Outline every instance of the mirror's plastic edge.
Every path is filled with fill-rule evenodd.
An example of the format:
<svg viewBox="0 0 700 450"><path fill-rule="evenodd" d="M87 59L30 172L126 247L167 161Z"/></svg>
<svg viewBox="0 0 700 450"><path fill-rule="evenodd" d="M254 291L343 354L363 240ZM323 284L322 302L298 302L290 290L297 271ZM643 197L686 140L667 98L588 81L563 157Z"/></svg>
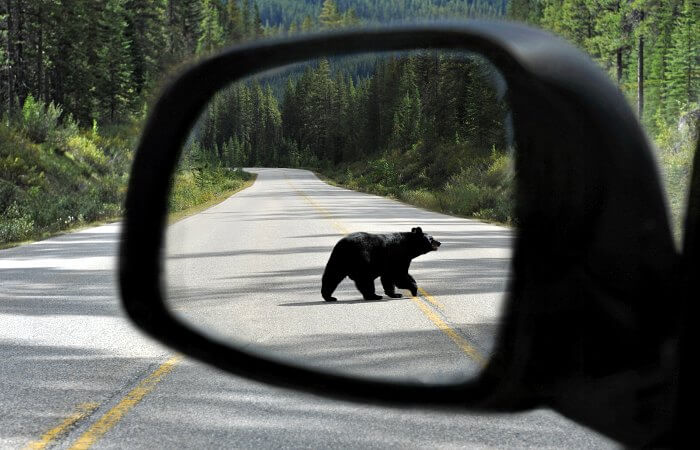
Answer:
<svg viewBox="0 0 700 450"><path fill-rule="evenodd" d="M487 372L474 382L456 386L427 386L419 384L366 381L284 365L209 340L171 316L165 307L162 295L161 262L162 243L170 178L179 157L180 147L193 123L211 95L229 82L272 67L331 54L349 54L365 52L436 48L472 51L484 54L506 73L522 70L500 43L499 35L543 33L514 25L499 23L474 22L457 26L427 25L354 30L303 36L292 39L261 41L233 48L201 62L183 73L166 88L151 113L135 155L126 202L126 213L120 251L120 288L124 306L131 319L148 334L182 352L233 373L277 385L295 388L320 394L371 402L385 402L404 405L426 404L439 405L484 405L496 381ZM519 409L515 401L509 406L499 406L504 410Z"/></svg>
<svg viewBox="0 0 700 450"><path fill-rule="evenodd" d="M210 341L173 318L164 306L161 285L161 251L170 176L178 159L180 147L190 127L211 95L229 81L272 67L324 55L427 48L460 49L485 54L501 71L508 81L515 79L520 84L537 83L544 87L564 91L584 104L606 104L610 115L622 118L623 137L641 135L640 130L621 95L592 62L572 47L551 35L517 24L478 21L455 25L428 25L355 30L254 43L232 49L204 61L185 72L166 89L151 114L135 157L126 205L126 214L120 258L120 286L124 305L130 317L147 333L182 352L233 373L269 383L323 395L373 403L387 403L397 405L447 405L503 411L511 411L534 406L545 400L532 393L531 386L520 385L522 374L515 373L506 360L513 355L495 355L495 359L507 364L496 368L491 364L476 381L452 387L431 387L411 384L381 383L327 374L280 364ZM514 331L497 348L506 348L520 337L514 327L518 312L511 308L502 328ZM646 144L634 156L642 159L641 165L653 164ZM527 359L528 354L519 354L518 360Z"/></svg>

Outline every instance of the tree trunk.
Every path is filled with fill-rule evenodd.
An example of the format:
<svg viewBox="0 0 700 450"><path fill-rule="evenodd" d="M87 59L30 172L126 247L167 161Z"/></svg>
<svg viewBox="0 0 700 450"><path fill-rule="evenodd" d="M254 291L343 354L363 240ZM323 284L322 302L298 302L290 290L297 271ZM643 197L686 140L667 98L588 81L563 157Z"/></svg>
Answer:
<svg viewBox="0 0 700 450"><path fill-rule="evenodd" d="M19 104L23 105L27 94L26 75L26 70L24 58L24 42L25 38L24 33L24 17L22 0L16 0L17 21L16 24L16 44L15 48L16 58L16 77L15 90L19 100Z"/></svg>
<svg viewBox="0 0 700 450"><path fill-rule="evenodd" d="M14 94L13 89L13 79L14 75L13 70L13 57L14 57L12 41L13 37L13 25L12 2L11 0L6 0L7 16L7 105L8 119L12 116L13 110L13 98Z"/></svg>
<svg viewBox="0 0 700 450"><path fill-rule="evenodd" d="M618 86L620 86L622 82L623 70L623 58L622 49L621 47L617 49L616 54L616 58L617 78L617 82Z"/></svg>
<svg viewBox="0 0 700 450"><path fill-rule="evenodd" d="M638 116L641 121L643 117L644 107L644 37L640 34L639 38L638 49L638 60L637 83L637 92L638 112ZM642 12L642 19L644 17Z"/></svg>
<svg viewBox="0 0 700 450"><path fill-rule="evenodd" d="M37 12L38 37L37 38L37 98L41 100L45 100L44 85L43 60L43 13L40 6Z"/></svg>

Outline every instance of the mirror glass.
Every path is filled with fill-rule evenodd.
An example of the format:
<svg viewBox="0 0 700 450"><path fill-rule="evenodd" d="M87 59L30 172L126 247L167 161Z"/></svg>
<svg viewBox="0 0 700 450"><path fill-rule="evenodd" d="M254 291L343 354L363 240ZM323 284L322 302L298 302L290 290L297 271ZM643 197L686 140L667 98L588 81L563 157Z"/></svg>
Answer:
<svg viewBox="0 0 700 450"><path fill-rule="evenodd" d="M479 374L494 347L509 273L514 233L512 143L506 83L496 69L482 56L451 51L419 50L411 52L335 56L302 62L235 82L217 94L203 111L183 149L170 198L171 217L166 239L165 279L168 305L178 318L214 338L243 349L297 365L358 376L439 384L462 382Z"/></svg>

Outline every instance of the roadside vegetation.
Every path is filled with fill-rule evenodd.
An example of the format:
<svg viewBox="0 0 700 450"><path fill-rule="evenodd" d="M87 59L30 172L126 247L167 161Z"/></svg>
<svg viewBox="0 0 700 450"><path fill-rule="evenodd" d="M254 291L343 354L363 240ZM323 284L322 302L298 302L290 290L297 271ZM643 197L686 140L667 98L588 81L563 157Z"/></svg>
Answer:
<svg viewBox="0 0 700 450"><path fill-rule="evenodd" d="M48 106L29 95L25 101L20 113L9 121L0 125L0 245L42 237L84 224L116 218L120 215L124 196L133 140L136 130L128 125L99 131L96 123L91 129L81 130L69 114L61 120L62 109L51 102Z"/></svg>
<svg viewBox="0 0 700 450"><path fill-rule="evenodd" d="M420 171L412 160L412 154L390 156L366 162L357 162L337 167L317 169L323 177L332 183L354 190L382 196L387 196L418 207L458 216L469 217L491 222L514 225L512 206L513 174L509 155L494 152L491 156L478 162L463 166L444 183L438 180L421 184L415 173L411 173L411 169Z"/></svg>
<svg viewBox="0 0 700 450"><path fill-rule="evenodd" d="M48 105L36 100L30 94L25 101L19 114L0 126L0 248L19 242L43 238L63 231L98 222L117 220L122 213L133 149L138 135L139 126L137 122L100 129L95 121L90 129L80 129L70 114L62 117L62 109L52 103ZM252 183L252 176L245 172L224 167L192 164L177 172L169 207L175 218L187 215L198 206L215 204Z"/></svg>
<svg viewBox="0 0 700 450"><path fill-rule="evenodd" d="M240 169L234 169L219 167L214 169L191 168L178 171L173 181L173 189L169 198L169 221L172 223L217 204L239 191L248 187L255 181L256 176Z"/></svg>

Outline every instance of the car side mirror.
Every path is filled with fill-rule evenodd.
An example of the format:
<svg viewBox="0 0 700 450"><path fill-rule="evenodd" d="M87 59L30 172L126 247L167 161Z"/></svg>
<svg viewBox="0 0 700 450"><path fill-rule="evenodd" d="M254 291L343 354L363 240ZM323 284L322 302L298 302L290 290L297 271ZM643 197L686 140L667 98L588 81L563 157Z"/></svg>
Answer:
<svg viewBox="0 0 700 450"><path fill-rule="evenodd" d="M547 33L520 25L500 22L469 22L456 25L398 26L352 30L256 42L226 50L187 69L166 88L152 110L135 155L129 186L120 257L120 285L123 304L130 318L149 335L183 353L237 375L280 386L360 402L457 408L503 412L546 406L631 446L664 442L675 419L669 407L675 397L681 310L686 293L680 281L682 261L672 241L665 203L652 151L638 122L621 93L598 67L579 51ZM442 387L361 379L281 363L246 349L218 341L176 318L166 307L162 271L168 195L180 151L194 122L211 97L228 83L262 71L313 58L376 51L401 51L419 49L461 50L480 54L498 68L509 85L508 100L512 112L516 179L515 212L518 228L504 316L493 356L477 380Z"/></svg>

